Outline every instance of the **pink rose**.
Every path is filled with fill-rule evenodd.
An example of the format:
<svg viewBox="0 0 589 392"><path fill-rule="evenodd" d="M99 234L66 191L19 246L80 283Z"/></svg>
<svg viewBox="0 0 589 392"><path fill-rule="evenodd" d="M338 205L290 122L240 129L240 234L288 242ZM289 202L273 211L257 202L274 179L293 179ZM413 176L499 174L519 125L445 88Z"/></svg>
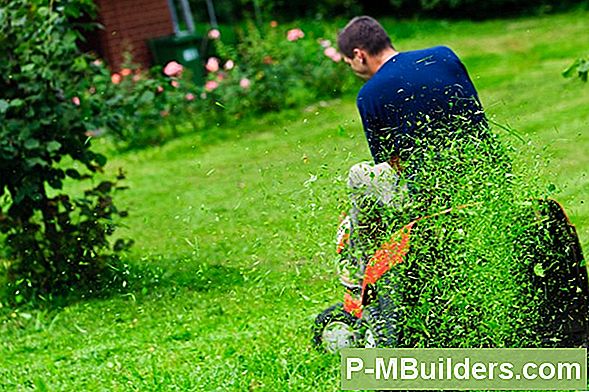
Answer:
<svg viewBox="0 0 589 392"><path fill-rule="evenodd" d="M185 95L185 99L188 101L192 101L196 98L195 97L192 93L188 93Z"/></svg>
<svg viewBox="0 0 589 392"><path fill-rule="evenodd" d="M183 71L183 66L175 61L171 61L165 66L163 71L166 76L173 77L180 77Z"/></svg>
<svg viewBox="0 0 589 392"><path fill-rule="evenodd" d="M111 76L111 82L114 84L118 84L120 83L122 79L121 75L117 73L113 73Z"/></svg>
<svg viewBox="0 0 589 392"><path fill-rule="evenodd" d="M178 81L174 80L170 82L171 85L176 88L180 86L179 85Z"/></svg>
<svg viewBox="0 0 589 392"><path fill-rule="evenodd" d="M165 89L161 86L157 86L156 91L158 93L162 93L164 90Z"/></svg>
<svg viewBox="0 0 589 392"><path fill-rule="evenodd" d="M329 47L324 50L324 54L335 62L339 62L342 60L342 56L341 55L336 49L332 47Z"/></svg>
<svg viewBox="0 0 589 392"><path fill-rule="evenodd" d="M204 85L205 90L210 92L214 90L219 86L218 82L213 80L210 80L206 82L205 87Z"/></svg>
<svg viewBox="0 0 589 392"><path fill-rule="evenodd" d="M80 104L80 98L76 96L75 95L72 99L73 104L77 106L81 105Z"/></svg>
<svg viewBox="0 0 589 392"><path fill-rule="evenodd" d="M324 53L326 56L331 58L337 54L337 50L335 48L331 47L327 47L324 51Z"/></svg>
<svg viewBox="0 0 589 392"><path fill-rule="evenodd" d="M334 54L336 55L331 56L331 58L334 62L338 62L342 61L342 55L339 53Z"/></svg>
<svg viewBox="0 0 589 392"><path fill-rule="evenodd" d="M239 84L242 89L247 89L251 86L251 82L250 80L246 78L242 78Z"/></svg>
<svg viewBox="0 0 589 392"><path fill-rule="evenodd" d="M92 64L96 66L98 66L102 65L102 61L101 59L97 59L93 61Z"/></svg>
<svg viewBox="0 0 589 392"><path fill-rule="evenodd" d="M272 28L276 28L278 26L278 22L274 20L273 19L270 23L270 25Z"/></svg>
<svg viewBox="0 0 589 392"><path fill-rule="evenodd" d="M211 29L208 33L208 38L212 40L216 40L220 38L221 35L219 30L217 29Z"/></svg>
<svg viewBox="0 0 589 392"><path fill-rule="evenodd" d="M132 72L132 70L128 68L125 68L121 70L120 74L123 76L127 76L131 74Z"/></svg>
<svg viewBox="0 0 589 392"><path fill-rule="evenodd" d="M292 29L287 32L287 40L292 42L304 37L305 35L303 31L299 28L294 28L296 29Z"/></svg>
<svg viewBox="0 0 589 392"><path fill-rule="evenodd" d="M229 60L225 63L224 68L225 70L229 70L233 69L235 64L234 63L232 60Z"/></svg>
<svg viewBox="0 0 589 392"><path fill-rule="evenodd" d="M210 57L207 61L206 65L205 67L208 72L217 72L219 69L219 62L217 58L215 57Z"/></svg>

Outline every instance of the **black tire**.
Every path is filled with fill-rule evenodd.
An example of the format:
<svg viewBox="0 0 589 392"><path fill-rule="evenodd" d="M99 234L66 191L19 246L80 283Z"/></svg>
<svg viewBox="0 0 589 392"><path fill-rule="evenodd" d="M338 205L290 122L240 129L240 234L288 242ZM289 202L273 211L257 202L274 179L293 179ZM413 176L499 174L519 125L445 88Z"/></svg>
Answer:
<svg viewBox="0 0 589 392"><path fill-rule="evenodd" d="M366 307L364 311L363 318L366 328L364 335L364 347L391 348L398 347L400 337L398 300L395 294L396 290L392 287L388 274L382 277L379 281L375 300Z"/></svg>
<svg viewBox="0 0 589 392"><path fill-rule="evenodd" d="M342 328L344 324L349 327L350 335L349 347L353 347L356 342L356 336L355 329L359 321L356 317L345 311L342 303L338 303L325 310L316 317L313 328L313 343L318 348L330 352L336 352L337 348L332 346L329 342L325 342L324 339L326 329L337 324Z"/></svg>
<svg viewBox="0 0 589 392"><path fill-rule="evenodd" d="M540 226L536 225L530 236L524 244L527 248L524 254L531 255L533 259L529 268L529 275L536 289L542 293L542 300L540 308L540 315L541 321L536 329L537 333L542 337L543 347L579 347L588 342L589 338L589 320L587 316L589 309L589 286L587 272L579 239L575 228L569 220L562 206L553 199L539 200L539 212L542 219ZM543 275L537 274L534 269L538 264L542 267Z"/></svg>

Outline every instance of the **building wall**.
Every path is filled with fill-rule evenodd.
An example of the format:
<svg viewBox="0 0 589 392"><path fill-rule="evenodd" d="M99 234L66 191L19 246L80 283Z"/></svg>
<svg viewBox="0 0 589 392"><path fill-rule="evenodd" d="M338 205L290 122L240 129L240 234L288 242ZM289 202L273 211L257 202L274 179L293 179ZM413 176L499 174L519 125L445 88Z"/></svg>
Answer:
<svg viewBox="0 0 589 392"><path fill-rule="evenodd" d="M148 39L173 34L173 26L169 8L166 0L97 0L99 21L105 28L99 32L100 52L113 70L120 70L123 60L123 54L129 51L132 55L133 61L146 67L151 66L151 56L147 44Z"/></svg>

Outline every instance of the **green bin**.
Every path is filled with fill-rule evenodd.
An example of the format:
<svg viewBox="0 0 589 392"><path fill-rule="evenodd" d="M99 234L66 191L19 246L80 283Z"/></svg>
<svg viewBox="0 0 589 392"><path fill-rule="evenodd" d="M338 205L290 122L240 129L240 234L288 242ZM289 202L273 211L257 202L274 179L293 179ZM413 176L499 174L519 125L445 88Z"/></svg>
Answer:
<svg viewBox="0 0 589 392"><path fill-rule="evenodd" d="M202 37L192 34L183 34L181 35L173 35L155 38L148 40L148 45L156 65L164 66L171 61L175 61L181 64L190 70L194 82L198 84L204 83L203 66L199 49L202 42Z"/></svg>

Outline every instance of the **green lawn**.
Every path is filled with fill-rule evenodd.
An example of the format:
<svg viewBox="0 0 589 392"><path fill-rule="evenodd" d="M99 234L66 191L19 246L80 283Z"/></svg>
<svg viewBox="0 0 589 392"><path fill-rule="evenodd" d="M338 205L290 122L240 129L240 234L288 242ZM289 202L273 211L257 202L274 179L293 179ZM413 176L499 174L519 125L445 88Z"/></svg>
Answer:
<svg viewBox="0 0 589 392"><path fill-rule="evenodd" d="M113 157L108 165L113 173L121 166L127 171L129 190L118 194L118 204L128 208L131 215L118 235L134 237L136 245L127 258L134 276L129 281L132 290L127 294L78 302L61 308L45 310L0 310L0 390L80 390L128 391L137 390L334 391L339 386L339 357L316 352L310 344L310 327L316 314L342 296L334 270L333 237L345 191L345 175L352 164L369 157L352 96L280 115L246 121L229 130L212 127L205 134L185 136L164 146ZM560 72L577 57L588 53L587 12L553 16L481 23L459 22L386 22L399 51L441 44L450 46L462 57L492 118L530 139L532 144L514 142L519 152L515 158L527 165L539 165L533 172L546 183L553 183L577 228L585 249L589 249L589 153L589 84L561 78Z"/></svg>

